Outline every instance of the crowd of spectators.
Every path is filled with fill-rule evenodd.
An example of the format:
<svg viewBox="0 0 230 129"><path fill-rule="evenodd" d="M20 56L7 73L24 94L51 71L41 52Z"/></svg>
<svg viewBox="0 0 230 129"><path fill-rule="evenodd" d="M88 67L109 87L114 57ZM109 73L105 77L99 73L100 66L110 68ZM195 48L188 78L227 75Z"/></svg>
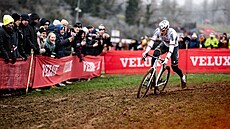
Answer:
<svg viewBox="0 0 230 129"><path fill-rule="evenodd" d="M41 18L37 13L23 14L13 13L12 15L3 15L3 24L0 28L0 58L3 58L6 64L10 63L14 64L17 60L22 59L26 61L28 56L34 55L35 56L41 55L42 56L46 56L54 58L60 58L71 55L78 57L80 62L84 61L82 57L87 55L96 56L100 55L104 52L108 51L112 48L112 44L110 41L110 35L106 31L105 25L101 24L96 28L91 25L83 26L81 22L78 22L72 25L69 24L68 20L64 19L55 19L52 23L49 19ZM71 84L71 81L65 81L66 84ZM65 86L64 83L60 83L59 86Z"/></svg>
<svg viewBox="0 0 230 129"><path fill-rule="evenodd" d="M144 50L147 44L150 37L148 36L144 36L139 40L132 40L128 45L124 43L120 42L113 46L110 40L110 35L106 32L104 24L102 24L95 28L91 25L83 26L81 22L78 22L72 25L65 19L56 19L52 22L48 19L44 18L40 18L38 14L34 13L28 14L20 14L14 13L11 15L4 15L3 20L3 24L0 28L0 57L4 59L5 63L11 62L13 65L18 59L18 58L22 59L27 60L27 57L31 55L31 51L32 49L35 56L40 55L47 56L55 58L61 58L65 56L73 55L78 57L80 62L83 60L82 56L89 55L97 56L102 54L102 53L112 49L112 47L116 50ZM206 37L204 34L198 34L194 33L190 35L185 35L183 34L178 36L179 48L181 49L204 48L212 49L213 48L225 48L230 49L230 39L228 38L226 33L220 34L210 33L210 35ZM160 37L155 43L156 47L161 41Z"/></svg>
<svg viewBox="0 0 230 129"><path fill-rule="evenodd" d="M179 49L185 49L202 48L212 49L221 48L230 49L230 37L229 39L226 33L222 33L218 34L214 32L212 32L207 36L204 35L206 34L200 34L192 33L191 35L180 33L178 36ZM148 36L146 35L142 37L141 36L140 40L132 40L129 44L128 42L128 48L126 43L124 43L120 42L116 44L116 46L115 50L145 50L146 45L147 46L149 38L151 38L151 36ZM161 39L159 37L155 42L153 48L154 49L161 41Z"/></svg>

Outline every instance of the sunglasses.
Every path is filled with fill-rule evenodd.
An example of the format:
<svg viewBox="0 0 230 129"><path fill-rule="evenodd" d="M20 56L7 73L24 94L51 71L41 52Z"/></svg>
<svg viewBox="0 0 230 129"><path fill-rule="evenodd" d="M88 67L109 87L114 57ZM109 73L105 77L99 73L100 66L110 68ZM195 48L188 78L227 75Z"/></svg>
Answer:
<svg viewBox="0 0 230 129"><path fill-rule="evenodd" d="M161 32L165 32L167 30L160 30Z"/></svg>
<svg viewBox="0 0 230 129"><path fill-rule="evenodd" d="M99 29L99 31L104 30L106 29Z"/></svg>

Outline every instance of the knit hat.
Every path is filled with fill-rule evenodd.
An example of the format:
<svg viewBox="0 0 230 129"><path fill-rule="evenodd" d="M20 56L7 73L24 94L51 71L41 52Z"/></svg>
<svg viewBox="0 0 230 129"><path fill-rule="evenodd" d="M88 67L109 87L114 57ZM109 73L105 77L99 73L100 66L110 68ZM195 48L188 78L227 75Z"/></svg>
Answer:
<svg viewBox="0 0 230 129"><path fill-rule="evenodd" d="M30 20L32 21L35 20L39 20L40 18L38 14L34 13L33 12L30 16Z"/></svg>
<svg viewBox="0 0 230 129"><path fill-rule="evenodd" d="M77 27L82 28L82 23L78 22L74 24L74 27Z"/></svg>
<svg viewBox="0 0 230 129"><path fill-rule="evenodd" d="M91 25L89 25L88 24L87 29L90 29L94 27Z"/></svg>
<svg viewBox="0 0 230 129"><path fill-rule="evenodd" d="M4 15L3 18L3 24L4 26L10 24L8 23L14 22L14 19L9 15Z"/></svg>
<svg viewBox="0 0 230 129"><path fill-rule="evenodd" d="M50 23L50 21L45 18L41 18L39 22L40 22L40 26L49 25Z"/></svg>
<svg viewBox="0 0 230 129"><path fill-rule="evenodd" d="M40 28L39 31L40 33L47 32L46 29L42 28Z"/></svg>
<svg viewBox="0 0 230 129"><path fill-rule="evenodd" d="M19 14L15 13L14 13L11 15L14 20L15 21L20 20L21 16Z"/></svg>
<svg viewBox="0 0 230 129"><path fill-rule="evenodd" d="M29 17L28 14L22 14L21 17L22 19L21 20L29 21Z"/></svg>

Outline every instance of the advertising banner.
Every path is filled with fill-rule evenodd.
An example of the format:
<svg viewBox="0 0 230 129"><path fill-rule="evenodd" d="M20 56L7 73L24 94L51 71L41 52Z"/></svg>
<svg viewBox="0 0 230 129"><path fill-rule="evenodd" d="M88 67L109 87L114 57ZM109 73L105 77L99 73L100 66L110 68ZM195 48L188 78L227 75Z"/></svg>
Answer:
<svg viewBox="0 0 230 129"><path fill-rule="evenodd" d="M32 58L28 57L27 61L21 61L17 60L15 64L11 64L10 61L7 65L1 57L0 61L0 89L15 89L26 88L27 83L28 79L30 60Z"/></svg>
<svg viewBox="0 0 230 129"><path fill-rule="evenodd" d="M84 57L82 62L79 62L79 61L78 57L74 56L62 57L64 58L57 59L43 56L39 56L37 57L36 58L36 64L35 69L36 69L35 73L34 78L33 88L37 88L46 86L50 86L59 83L70 79L83 78L92 78L98 76L100 76L101 72L101 62L102 58L100 57L94 57L88 56Z"/></svg>
<svg viewBox="0 0 230 129"><path fill-rule="evenodd" d="M230 50L228 49L200 49L193 49L195 50L190 49L189 50L185 50L183 51L184 55L187 55L187 60L186 62L187 66L185 67L187 73L230 73ZM186 60L186 59L183 58L179 60L182 64L181 60Z"/></svg>
<svg viewBox="0 0 230 129"><path fill-rule="evenodd" d="M186 50L182 49L180 50L179 51L179 68L185 73L230 73L230 50L228 49L190 49ZM142 59L142 53L145 51L109 51L105 56L105 73L108 74L142 74L147 72L151 65L151 57L147 58L145 62ZM153 54L153 51L150 51L149 54ZM160 57L164 58L166 54L165 54ZM168 64L169 66L170 64L170 59Z"/></svg>

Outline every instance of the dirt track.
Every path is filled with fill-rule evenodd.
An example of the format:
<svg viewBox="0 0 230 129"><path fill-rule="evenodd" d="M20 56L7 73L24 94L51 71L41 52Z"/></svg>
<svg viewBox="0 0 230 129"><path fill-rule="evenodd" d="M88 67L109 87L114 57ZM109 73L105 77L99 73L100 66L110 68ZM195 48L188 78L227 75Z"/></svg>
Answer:
<svg viewBox="0 0 230 129"><path fill-rule="evenodd" d="M217 84L207 84L209 83L188 85L189 88L185 90L180 90L180 88L175 86L169 86L166 88L167 92L156 96L147 96L146 98L138 99L136 97L137 88L133 88L106 90L82 92L80 93L57 94L46 96L43 95L39 96L24 96L18 97L0 98L0 129L9 128L68 128L91 129L97 128L98 129L107 129L111 128L118 129L122 128L132 129L136 128L143 129L156 128L154 129L165 128L165 129L172 128L201 128L199 129L208 128L217 128L221 129L226 128L230 128L230 88L229 81L225 83Z"/></svg>

